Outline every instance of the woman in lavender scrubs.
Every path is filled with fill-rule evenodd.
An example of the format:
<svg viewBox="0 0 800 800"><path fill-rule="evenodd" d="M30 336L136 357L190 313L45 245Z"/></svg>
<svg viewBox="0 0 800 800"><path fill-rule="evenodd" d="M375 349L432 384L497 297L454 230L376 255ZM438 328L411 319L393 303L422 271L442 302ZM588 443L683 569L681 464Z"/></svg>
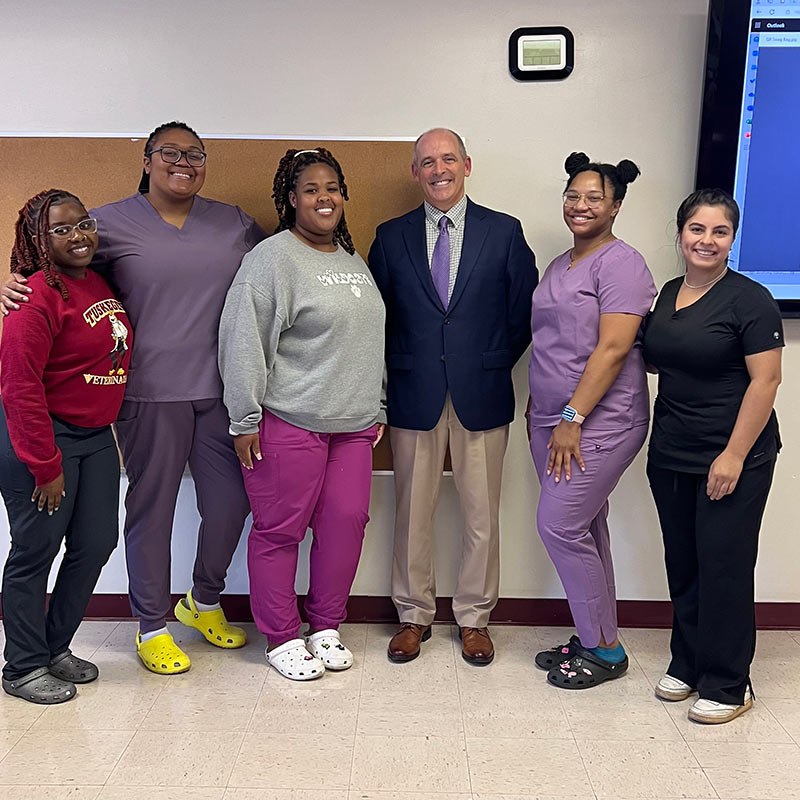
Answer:
<svg viewBox="0 0 800 800"><path fill-rule="evenodd" d="M226 293L244 255L267 234L239 208L199 196L206 174L206 155L202 141L186 123L172 122L157 127L146 141L142 180L137 194L93 210L102 243L91 266L104 274L124 304L137 333L126 394L116 427L129 484L126 499L125 539L131 609L140 622L136 648L146 668L162 675L189 670L191 660L175 643L164 622L172 607L170 591L170 544L176 501L185 466L190 464L201 521L191 591L174 607L178 620L201 631L211 644L229 649L245 644L245 631L227 623L218 601L249 507L238 462L232 445L217 364L217 331ZM26 298L25 278L13 275L1 289L4 314Z"/></svg>
<svg viewBox="0 0 800 800"><path fill-rule="evenodd" d="M591 162L584 153L572 153L564 165L569 177L564 197L563 217L573 236L573 246L550 264L533 296L529 423L530 447L541 486L537 515L538 530L563 583L578 633L569 642L536 655L536 665L548 671L548 682L567 689L588 688L625 673L629 661L617 637L616 596L608 526L608 496L645 442L649 419L649 402L644 363L640 351L640 326L657 292L643 256L613 235L612 228L629 184L640 174L637 166L626 160L617 165Z"/></svg>

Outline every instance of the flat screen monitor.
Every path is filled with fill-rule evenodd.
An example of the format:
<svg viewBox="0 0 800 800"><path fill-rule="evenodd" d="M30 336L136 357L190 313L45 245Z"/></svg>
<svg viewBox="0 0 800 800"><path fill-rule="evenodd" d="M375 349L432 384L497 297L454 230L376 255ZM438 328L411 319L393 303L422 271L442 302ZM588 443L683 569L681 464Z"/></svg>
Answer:
<svg viewBox="0 0 800 800"><path fill-rule="evenodd" d="M740 228L729 259L729 266L768 286L786 316L800 316L800 204L793 195L800 192L800 0L710 0L704 96L697 176L697 188L717 186L732 192L742 211Z"/></svg>

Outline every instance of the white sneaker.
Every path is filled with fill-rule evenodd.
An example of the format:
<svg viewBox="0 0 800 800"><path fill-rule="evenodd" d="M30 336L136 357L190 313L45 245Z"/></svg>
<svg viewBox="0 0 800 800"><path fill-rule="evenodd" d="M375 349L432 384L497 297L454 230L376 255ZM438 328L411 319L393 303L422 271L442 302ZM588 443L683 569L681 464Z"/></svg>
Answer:
<svg viewBox="0 0 800 800"><path fill-rule="evenodd" d="M297 638L289 641L271 650L265 651L266 661L282 675L290 680L301 681L313 680L323 676L325 669L321 661L309 652L306 648L303 639Z"/></svg>
<svg viewBox="0 0 800 800"><path fill-rule="evenodd" d="M351 667L354 660L352 652L340 642L340 633L334 629L324 629L304 638L309 652L323 663L325 669L335 671L345 670Z"/></svg>
<svg viewBox="0 0 800 800"><path fill-rule="evenodd" d="M746 688L743 705L727 704L705 699L698 699L690 708L688 714L689 719L699 723L712 724L726 723L734 719L750 709L753 703L752 696L749 688Z"/></svg>
<svg viewBox="0 0 800 800"><path fill-rule="evenodd" d="M683 701L693 694L696 690L688 684L666 673L660 680L654 690L657 697L670 701Z"/></svg>

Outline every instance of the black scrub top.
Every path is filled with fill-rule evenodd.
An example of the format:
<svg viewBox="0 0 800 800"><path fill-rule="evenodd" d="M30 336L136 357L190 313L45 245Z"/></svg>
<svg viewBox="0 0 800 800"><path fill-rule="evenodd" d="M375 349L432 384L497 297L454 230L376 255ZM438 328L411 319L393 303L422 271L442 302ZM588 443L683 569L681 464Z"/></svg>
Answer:
<svg viewBox="0 0 800 800"><path fill-rule="evenodd" d="M778 307L768 290L757 282L729 269L724 277L695 303L676 312L675 303L683 278L676 278L664 286L647 321L644 337L644 358L646 363L658 369L658 393L655 402L648 458L654 466L689 473L706 473L714 460L726 447L734 427L742 400L750 381L744 357L784 346L782 323ZM775 410L745 459L744 469L764 463L775 457L781 446Z"/></svg>

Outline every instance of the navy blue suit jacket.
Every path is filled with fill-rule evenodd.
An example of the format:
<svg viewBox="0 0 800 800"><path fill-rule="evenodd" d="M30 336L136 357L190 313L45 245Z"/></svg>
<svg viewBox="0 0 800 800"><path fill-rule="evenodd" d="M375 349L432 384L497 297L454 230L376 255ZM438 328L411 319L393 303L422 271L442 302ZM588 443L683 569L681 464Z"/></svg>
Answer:
<svg viewBox="0 0 800 800"><path fill-rule="evenodd" d="M445 309L434 287L428 260L423 206L379 226L369 254L369 266L386 305L387 401L388 423L395 427L430 431L439 420L448 390L462 426L472 431L488 430L509 423L514 417L514 395L510 371L531 341L530 317L532 293L539 279L534 256L524 238L520 222L512 217L474 204L468 199L461 259L449 307Z"/></svg>

